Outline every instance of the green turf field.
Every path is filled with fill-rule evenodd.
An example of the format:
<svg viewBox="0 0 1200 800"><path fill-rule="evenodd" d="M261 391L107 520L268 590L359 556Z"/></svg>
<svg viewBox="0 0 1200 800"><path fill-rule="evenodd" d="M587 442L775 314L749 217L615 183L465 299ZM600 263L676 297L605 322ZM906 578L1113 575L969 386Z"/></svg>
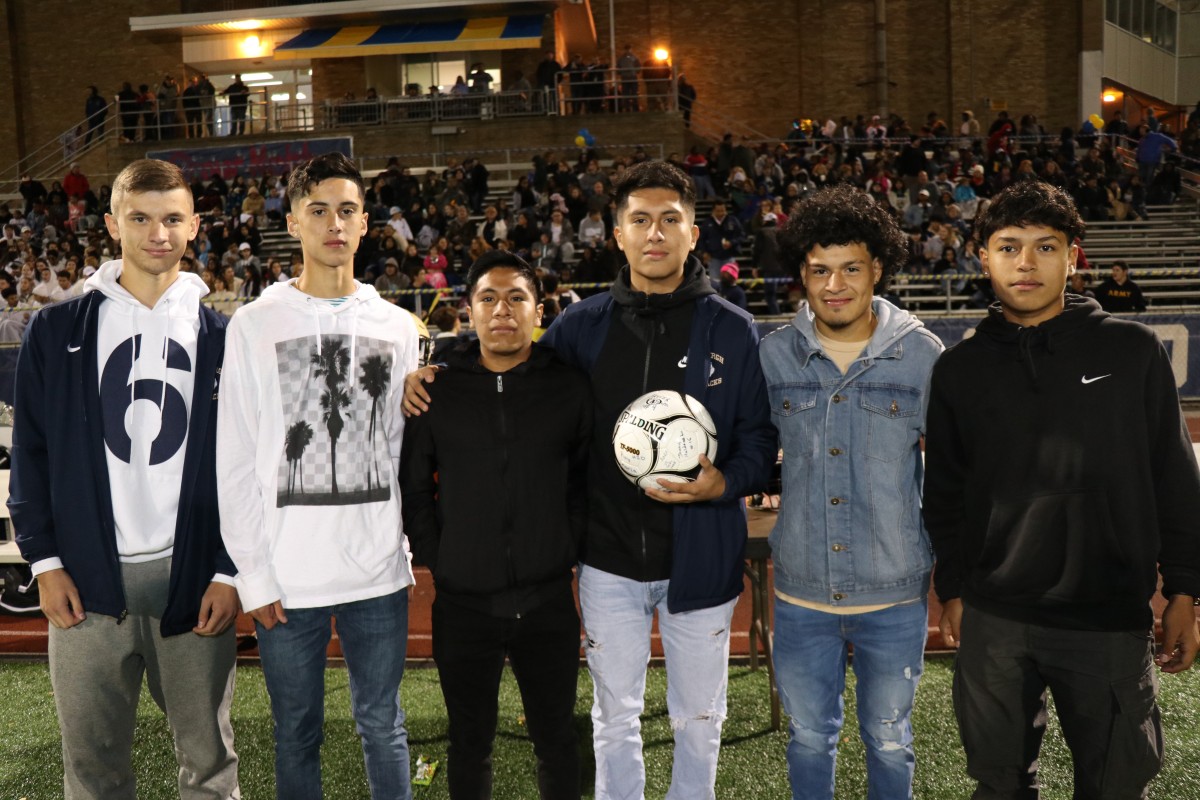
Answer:
<svg viewBox="0 0 1200 800"><path fill-rule="evenodd" d="M61 762L52 694L45 664L9 663L0 667L0 800L36 800L61 796ZM786 733L770 731L766 674L734 666L730 676L729 711L719 769L717 795L721 798L789 798L785 764ZM915 794L920 799L963 799L971 794L950 703L951 661L931 658L918 692L914 723L918 759ZM1166 768L1152 787L1150 797L1200 800L1200 671L1180 676L1163 676L1161 698L1168 751ZM254 667L239 668L233 714L244 799L273 798L271 712L260 671ZM346 671L332 668L327 674L326 736L323 754L326 798L367 798L360 748L350 716ZM519 720L521 703L510 673L502 685L500 722L495 755L495 797L499 800L537 798L532 751ZM413 762L419 753L445 762L446 722L435 670L415 668L406 673L402 693L407 712ZM176 797L173 752L164 718L144 692L135 747L140 799ZM648 777L647 797L663 797L669 781L671 734L665 706L665 674L658 668L650 670L643 730ZM1053 721L1041 759L1045 799L1064 800L1070 797L1070 759ZM846 730L838 769L838 798L862 798L866 795L863 750L853 726ZM590 683L586 670L581 670L577 722L584 749L585 784L590 785ZM444 772L439 772L431 787L416 789L416 799L448 797ZM846 718L854 721L852 693L848 692Z"/></svg>

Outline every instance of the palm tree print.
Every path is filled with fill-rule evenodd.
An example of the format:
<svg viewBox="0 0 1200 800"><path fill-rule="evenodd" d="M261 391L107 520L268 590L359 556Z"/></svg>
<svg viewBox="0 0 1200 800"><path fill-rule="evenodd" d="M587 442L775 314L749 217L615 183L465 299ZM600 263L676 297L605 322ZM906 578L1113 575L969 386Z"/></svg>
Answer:
<svg viewBox="0 0 1200 800"><path fill-rule="evenodd" d="M300 477L300 493L303 494L302 475L299 469L299 463L304 451L312 440L313 430L307 422L301 420L288 427L285 438L285 453L290 466L287 493L289 497L294 493L298 473Z"/></svg>
<svg viewBox="0 0 1200 800"><path fill-rule="evenodd" d="M381 355L372 355L361 362L361 370L359 378L359 385L372 398L368 438L370 444L375 472L375 486L381 486L377 453L375 446L375 432L376 420L379 415L379 400L386 392L390 384L390 363ZM367 466L367 489L372 489L371 466L370 462Z"/></svg>
<svg viewBox="0 0 1200 800"><path fill-rule="evenodd" d="M350 405L352 387L347 387L347 375L350 359L348 348L343 344L339 336L322 337L320 348L312 348L309 360L314 367L313 378L323 381L324 389L320 397L321 419L326 425L330 439L332 479L332 495L336 498L338 494L336 448L345 423L341 411Z"/></svg>

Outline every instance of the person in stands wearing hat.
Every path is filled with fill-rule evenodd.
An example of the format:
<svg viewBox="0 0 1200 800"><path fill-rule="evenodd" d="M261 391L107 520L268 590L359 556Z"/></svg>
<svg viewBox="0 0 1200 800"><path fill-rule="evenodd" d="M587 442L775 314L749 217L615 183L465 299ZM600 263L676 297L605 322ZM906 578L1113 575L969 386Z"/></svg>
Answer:
<svg viewBox="0 0 1200 800"><path fill-rule="evenodd" d="M744 289L738 285L739 267L735 261L729 261L720 267L719 274L719 280L717 288L719 294L725 299L743 310L747 309L747 298Z"/></svg>
<svg viewBox="0 0 1200 800"><path fill-rule="evenodd" d="M917 194L917 201L911 204L905 209L902 220L904 229L910 231L919 230L930 219L932 208L930 192L926 189L920 189Z"/></svg>
<svg viewBox="0 0 1200 800"><path fill-rule="evenodd" d="M255 272L261 274L261 261L252 253L252 248L249 242L242 242L238 247L238 259L234 265L235 275L240 278L245 278L248 267L253 267Z"/></svg>
<svg viewBox="0 0 1200 800"><path fill-rule="evenodd" d="M397 259L389 257L385 261L384 273L375 280L374 287L387 301L395 303L397 298L387 293L408 289L411 284L411 279L405 274L399 271L399 264Z"/></svg>
<svg viewBox="0 0 1200 800"><path fill-rule="evenodd" d="M392 206L389 212L390 218L387 224L392 230L396 238L403 241L397 243L401 250L406 249L408 243L414 241L415 237L407 220L403 215L402 209L398 206Z"/></svg>
<svg viewBox="0 0 1200 800"><path fill-rule="evenodd" d="M80 170L80 164L74 161L70 166L70 171L64 177L62 183L62 190L69 197L73 195L82 198L87 194L90 189L90 185L88 179Z"/></svg>

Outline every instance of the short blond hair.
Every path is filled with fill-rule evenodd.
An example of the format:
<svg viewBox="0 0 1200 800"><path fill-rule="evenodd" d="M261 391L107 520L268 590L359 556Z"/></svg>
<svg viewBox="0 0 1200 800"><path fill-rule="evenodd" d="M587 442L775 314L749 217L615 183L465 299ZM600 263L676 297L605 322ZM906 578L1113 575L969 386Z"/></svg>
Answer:
<svg viewBox="0 0 1200 800"><path fill-rule="evenodd" d="M151 192L167 192L179 188L186 189L190 200L191 192L186 179L180 168L171 162L155 159L138 159L126 166L117 176L113 183L110 201L114 211L127 194Z"/></svg>

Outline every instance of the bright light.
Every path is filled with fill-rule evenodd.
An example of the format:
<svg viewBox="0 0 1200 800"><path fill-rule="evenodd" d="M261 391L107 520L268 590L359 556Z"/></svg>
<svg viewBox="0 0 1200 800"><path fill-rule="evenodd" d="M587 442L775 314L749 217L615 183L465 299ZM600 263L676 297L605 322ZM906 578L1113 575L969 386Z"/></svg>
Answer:
<svg viewBox="0 0 1200 800"><path fill-rule="evenodd" d="M1115 93L1111 92L1105 92L1102 97L1103 102L1107 103L1111 103L1116 101L1117 97Z"/></svg>
<svg viewBox="0 0 1200 800"><path fill-rule="evenodd" d="M283 84L283 81L279 80L275 80L273 81L262 81L247 83L247 87L257 87L278 86Z"/></svg>
<svg viewBox="0 0 1200 800"><path fill-rule="evenodd" d="M249 30L256 30L261 28L264 23L262 20L250 19L252 20L241 20L229 22L227 24L230 29L242 31Z"/></svg>
<svg viewBox="0 0 1200 800"><path fill-rule="evenodd" d="M272 94L270 97L271 101L276 102L284 102L290 99L290 93L279 93L277 94Z"/></svg>
<svg viewBox="0 0 1200 800"><path fill-rule="evenodd" d="M274 80L275 76L271 73L267 72L255 72L251 73L242 73L242 80L248 82L253 81L265 81Z"/></svg>
<svg viewBox="0 0 1200 800"><path fill-rule="evenodd" d="M654 52L654 58L658 61L663 62L668 60L669 56L669 52L664 48L657 48Z"/></svg>
<svg viewBox="0 0 1200 800"><path fill-rule="evenodd" d="M248 57L258 56L262 54L263 46L261 37L257 34L249 34L240 42L240 48L243 54Z"/></svg>
<svg viewBox="0 0 1200 800"><path fill-rule="evenodd" d="M303 100L307 99L307 95L306 94L302 92L298 92L296 95L296 99L299 100Z"/></svg>

